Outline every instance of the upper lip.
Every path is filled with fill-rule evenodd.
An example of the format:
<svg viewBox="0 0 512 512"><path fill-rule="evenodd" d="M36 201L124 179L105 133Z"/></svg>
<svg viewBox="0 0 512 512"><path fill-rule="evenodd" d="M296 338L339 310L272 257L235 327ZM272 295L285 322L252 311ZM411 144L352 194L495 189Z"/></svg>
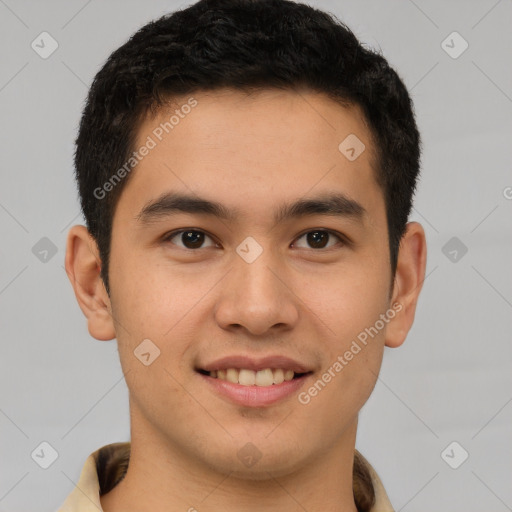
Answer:
<svg viewBox="0 0 512 512"><path fill-rule="evenodd" d="M241 355L233 355L220 358L216 360L198 368L206 371L225 370L230 368L241 369L247 369L255 371L263 370L268 368L273 369L293 370L296 373L306 373L312 370L300 362L285 356L277 355L259 358Z"/></svg>

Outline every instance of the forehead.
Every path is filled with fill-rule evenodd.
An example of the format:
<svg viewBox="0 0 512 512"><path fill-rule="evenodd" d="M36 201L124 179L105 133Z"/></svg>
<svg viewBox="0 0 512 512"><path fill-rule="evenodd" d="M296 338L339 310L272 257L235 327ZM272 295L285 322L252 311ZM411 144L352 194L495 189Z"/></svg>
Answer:
<svg viewBox="0 0 512 512"><path fill-rule="evenodd" d="M156 114L147 117L138 129L138 142L142 144L147 136L152 136L157 142L172 143L172 135L179 135L179 146L200 144L211 149L234 148L242 144L251 155L251 149L263 156L271 157L276 149L281 156L292 159L294 154L309 154L313 157L315 152L333 150L338 157L338 144L348 135L353 135L365 141L366 151L365 157L373 159L374 151L371 134L361 109L358 105L344 106L323 94L305 90L301 91L267 89L251 92L228 89L211 91L200 91L188 96L175 97L164 107L159 108ZM254 143L251 147L248 138Z"/></svg>
<svg viewBox="0 0 512 512"><path fill-rule="evenodd" d="M370 131L358 106L345 107L322 94L304 91L263 90L253 93L224 89L177 97L142 122L137 133L136 151L146 145L151 148L137 164L123 194L131 206L143 203L172 189L208 197L239 210L250 203L253 211L256 203L261 205L260 213L265 210L265 204L306 196L310 193L322 192L337 188L348 196L372 206L382 200L382 192L376 182L374 170L374 150Z"/></svg>

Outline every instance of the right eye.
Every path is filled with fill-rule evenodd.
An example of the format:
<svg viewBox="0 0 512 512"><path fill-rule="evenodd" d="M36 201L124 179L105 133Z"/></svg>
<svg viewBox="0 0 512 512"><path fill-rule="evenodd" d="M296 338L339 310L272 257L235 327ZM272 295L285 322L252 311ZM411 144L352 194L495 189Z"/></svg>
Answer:
<svg viewBox="0 0 512 512"><path fill-rule="evenodd" d="M193 250L203 248L202 246L206 237L213 241L213 239L203 231L194 229L181 230L173 231L164 237L163 242L169 242L175 245L180 245L171 241L178 237L178 239L183 245L180 247L188 250ZM218 246L214 241L212 247Z"/></svg>

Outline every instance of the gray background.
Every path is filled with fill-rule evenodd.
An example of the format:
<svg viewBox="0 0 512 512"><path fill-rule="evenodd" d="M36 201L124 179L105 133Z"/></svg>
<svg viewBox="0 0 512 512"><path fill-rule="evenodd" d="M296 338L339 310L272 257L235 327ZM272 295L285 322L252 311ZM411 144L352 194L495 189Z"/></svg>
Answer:
<svg viewBox="0 0 512 512"><path fill-rule="evenodd" d="M379 472L396 511L512 511L511 361L512 293L512 204L511 143L512 119L512 5L510 0L454 1L320 1L310 3L335 13L367 44L380 48L411 90L424 145L421 180L412 218L425 226L429 248L427 275L413 329L401 349L386 349L382 371L373 395L361 413L357 446ZM129 439L128 395L118 359L116 341L100 342L90 337L63 267L66 235L71 224L82 223L72 172L73 142L88 85L109 54L144 23L188 3L169 1L54 1L0 0L0 128L1 152L0 225L0 302L2 353L0 360L0 511L55 510L74 487L86 457L103 444ZM48 59L42 59L30 46L43 30L49 32L60 46ZM40 468L30 455L44 440L54 447L59 457L47 470ZM465 52L453 58L463 47L459 37L445 39L455 30L470 44ZM43 237L50 239L58 252L41 253L48 243ZM462 458L465 449L470 457L456 469ZM454 440L459 444L443 452Z"/></svg>

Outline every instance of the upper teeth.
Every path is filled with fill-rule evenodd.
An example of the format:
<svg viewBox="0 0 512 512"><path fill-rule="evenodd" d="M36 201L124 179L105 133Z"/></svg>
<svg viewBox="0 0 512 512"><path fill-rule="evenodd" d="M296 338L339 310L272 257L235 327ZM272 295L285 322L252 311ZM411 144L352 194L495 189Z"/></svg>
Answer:
<svg viewBox="0 0 512 512"><path fill-rule="evenodd" d="M210 376L216 378L234 383L238 383L242 385L249 386L255 385L260 386L269 386L275 384L280 384L284 381L289 381L293 379L294 375L294 370L272 369L268 368L257 372L249 369L238 369L230 368L226 370L222 370L210 371Z"/></svg>

